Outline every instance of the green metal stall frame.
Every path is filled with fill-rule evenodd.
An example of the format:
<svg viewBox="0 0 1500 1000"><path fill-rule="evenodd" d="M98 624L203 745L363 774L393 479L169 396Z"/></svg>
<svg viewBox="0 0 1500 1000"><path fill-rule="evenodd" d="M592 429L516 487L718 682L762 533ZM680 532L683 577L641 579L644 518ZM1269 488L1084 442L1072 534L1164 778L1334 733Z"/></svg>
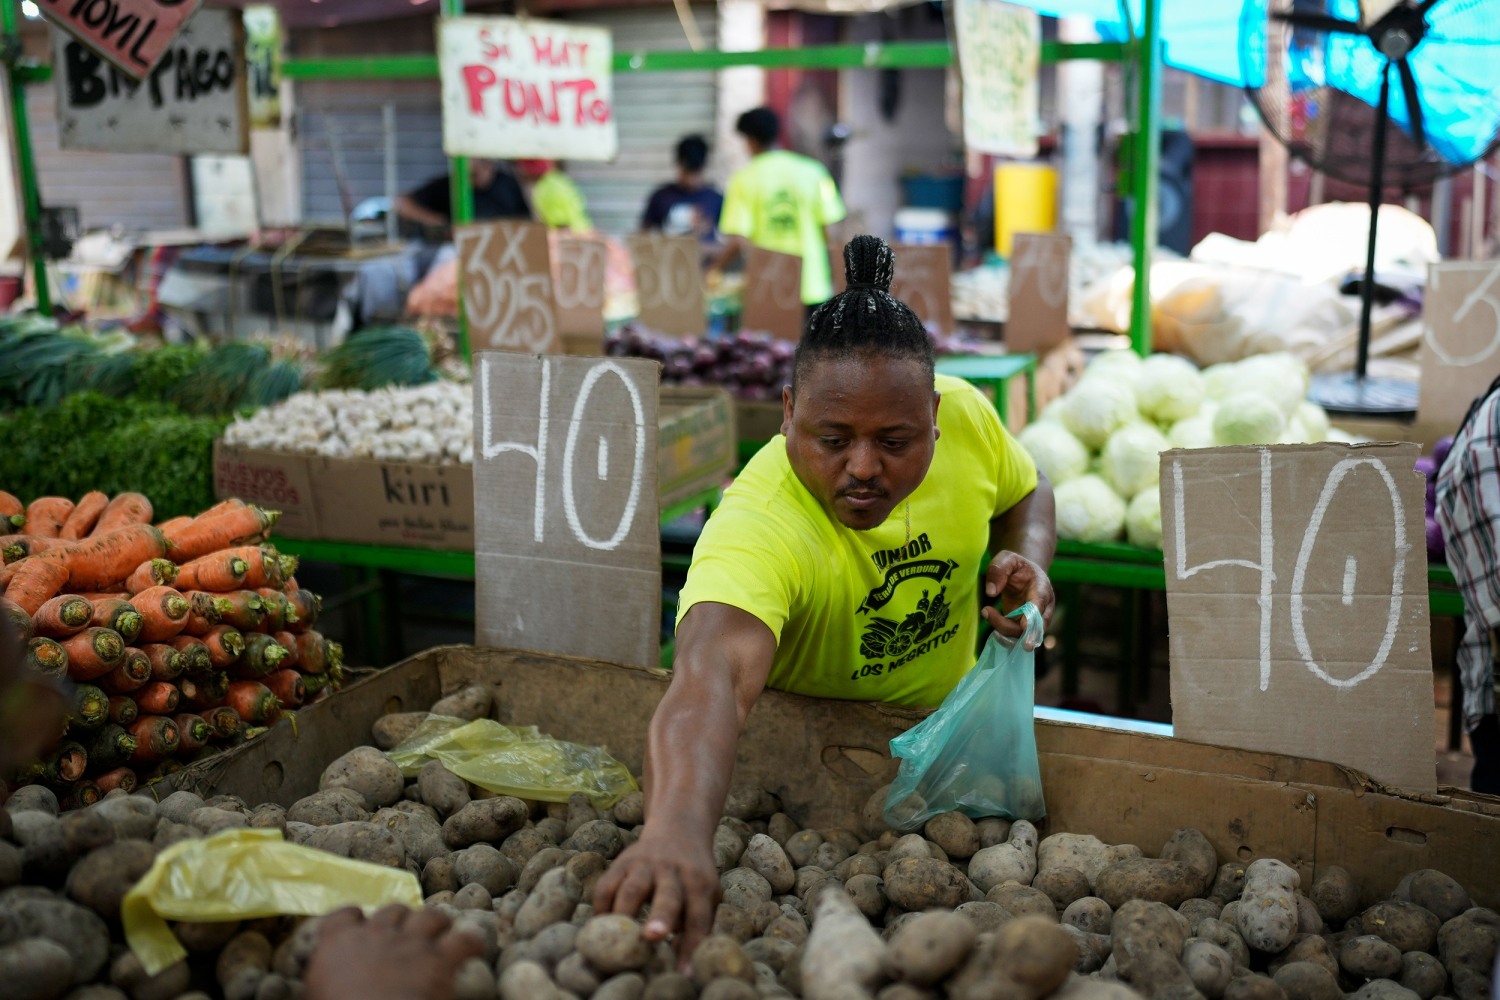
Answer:
<svg viewBox="0 0 1500 1000"><path fill-rule="evenodd" d="M1144 0L1142 24L1129 42L1043 43L1041 57L1044 64L1079 59L1132 63L1136 67L1135 137L1131 144L1132 244L1136 275L1130 333L1132 348L1141 355L1150 353L1149 265L1156 235L1162 57L1159 0ZM736 52L643 51L615 53L614 73L727 69L734 67L829 69L856 68L939 68L951 65L956 56L950 43L945 42L901 42L816 46ZM0 0L0 57L6 62L28 247L39 311L50 313L51 305L40 232L41 201L27 118L24 86L51 79L51 67L23 60L17 18L20 0ZM281 68L290 80L435 79L440 71L436 54L409 54L285 60ZM473 221L472 189L465 158L452 158L450 166L455 222ZM464 14L463 0L441 0L440 13L445 18ZM459 346L464 357L469 355L467 324L460 315Z"/></svg>

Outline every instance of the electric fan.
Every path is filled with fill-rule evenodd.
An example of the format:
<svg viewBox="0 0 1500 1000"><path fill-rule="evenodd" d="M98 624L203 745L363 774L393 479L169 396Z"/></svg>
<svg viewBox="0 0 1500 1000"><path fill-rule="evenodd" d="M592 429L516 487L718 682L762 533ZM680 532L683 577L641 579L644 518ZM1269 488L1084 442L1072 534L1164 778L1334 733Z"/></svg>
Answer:
<svg viewBox="0 0 1500 1000"><path fill-rule="evenodd" d="M1348 413L1409 413L1416 410L1416 385L1367 377L1379 208L1387 186L1411 191L1468 166L1500 144L1500 0L1245 0L1240 23L1240 57L1245 86L1269 129L1292 155L1329 176L1369 187L1370 223L1354 374L1316 377L1310 395L1329 410Z"/></svg>

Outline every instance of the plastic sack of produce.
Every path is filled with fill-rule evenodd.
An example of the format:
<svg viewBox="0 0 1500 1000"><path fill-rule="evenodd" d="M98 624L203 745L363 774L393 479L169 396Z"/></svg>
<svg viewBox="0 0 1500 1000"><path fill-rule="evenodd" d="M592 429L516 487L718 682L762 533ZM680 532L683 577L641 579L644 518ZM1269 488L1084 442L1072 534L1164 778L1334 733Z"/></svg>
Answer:
<svg viewBox="0 0 1500 1000"><path fill-rule="evenodd" d="M992 817L1035 820L1045 815L1033 719L1034 687L1034 650L1044 636L1041 615L1029 602L1011 616L1023 617L1027 627L1020 640L1008 640L996 633L989 638L975 667L961 680L936 711L910 730L890 741L891 754L902 761L891 786L883 815L887 824L897 831L913 831L938 814L957 810L973 818Z"/></svg>
<svg viewBox="0 0 1500 1000"><path fill-rule="evenodd" d="M208 837L180 842L159 853L147 874L128 891L121 905L121 919L126 940L148 975L155 975L188 955L168 925L167 920L201 922L234 921L284 915L311 916L325 914L352 904L369 910L395 902L419 909L424 899L418 878L409 871L335 856L325 851L285 842L279 829L230 829Z"/></svg>
<svg viewBox="0 0 1500 1000"><path fill-rule="evenodd" d="M430 759L440 760L452 774L490 791L535 801L565 802L573 793L583 793L596 808L607 808L638 787L628 769L602 748L558 740L539 732L536 727L508 727L488 718L468 722L453 717L429 715L407 739L387 753L407 777L415 776Z"/></svg>

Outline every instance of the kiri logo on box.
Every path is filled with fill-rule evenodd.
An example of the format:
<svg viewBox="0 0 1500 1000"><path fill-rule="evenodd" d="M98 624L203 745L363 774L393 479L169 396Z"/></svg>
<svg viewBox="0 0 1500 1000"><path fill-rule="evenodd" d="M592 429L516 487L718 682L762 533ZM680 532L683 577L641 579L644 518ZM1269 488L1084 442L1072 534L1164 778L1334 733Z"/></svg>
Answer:
<svg viewBox="0 0 1500 1000"><path fill-rule="evenodd" d="M390 466L383 466L381 471L385 502L395 505L429 507L452 507L452 501L448 484L440 480L425 480L409 474L404 475Z"/></svg>

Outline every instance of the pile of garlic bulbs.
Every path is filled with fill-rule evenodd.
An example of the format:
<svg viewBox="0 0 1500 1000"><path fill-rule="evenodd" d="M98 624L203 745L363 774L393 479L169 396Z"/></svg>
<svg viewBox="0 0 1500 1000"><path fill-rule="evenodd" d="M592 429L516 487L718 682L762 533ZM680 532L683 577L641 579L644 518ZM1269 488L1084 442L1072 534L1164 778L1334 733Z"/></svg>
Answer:
<svg viewBox="0 0 1500 1000"><path fill-rule="evenodd" d="M361 458L418 463L473 463L472 387L440 381L416 387L392 387L372 391L338 390L299 393L248 416L237 417L226 429L222 440L229 445L334 458Z"/></svg>

